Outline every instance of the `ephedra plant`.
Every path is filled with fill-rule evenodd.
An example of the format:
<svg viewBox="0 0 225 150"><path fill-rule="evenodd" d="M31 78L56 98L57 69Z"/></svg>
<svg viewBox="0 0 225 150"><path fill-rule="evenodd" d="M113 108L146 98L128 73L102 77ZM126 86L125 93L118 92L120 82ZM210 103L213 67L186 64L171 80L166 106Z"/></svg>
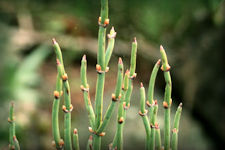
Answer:
<svg viewBox="0 0 225 150"><path fill-rule="evenodd" d="M132 43L131 50L130 67L124 72L123 60L119 58L118 62L117 79L114 93L112 94L110 103L105 114L103 116L103 104L105 77L109 69L108 65L114 48L116 33L113 26L108 34L106 34L106 30L109 24L108 11L108 0L101 0L101 12L98 21L99 26L98 39L98 46L96 70L97 76L96 89L94 105L92 104L89 92L89 87L87 77L87 59L85 54L81 61L81 66L80 73L81 83L80 87L83 95L84 104L88 114L90 138L87 141L87 150L101 150L101 140L106 133L105 129L108 124L113 112L118 104L116 132L112 141L109 145L109 149L118 150L123 150L123 131L125 124L127 113L129 113L130 102L133 89L133 81L136 76L135 72L136 68L137 42L135 37ZM182 109L182 104L179 105L175 117L172 131L171 128L170 116L172 101L171 97L172 85L170 74L170 68L165 51L161 45L160 47L161 59L158 60L154 67L150 77L147 100L145 96L145 90L143 85L141 82L140 95L140 108L139 115L142 117L146 133L146 150L162 149L167 150L171 149L176 150L178 145L178 140L179 122ZM56 87L54 93L54 97L52 109L52 123L53 145L58 150L73 150L71 149L79 150L79 144L78 131L75 127L72 132L71 121L71 113L73 109L71 102L71 93L67 74L64 67L63 59L60 47L56 40L53 38L53 46L56 54L57 74ZM163 102L161 101L154 100L154 91L155 81L160 65L163 72L166 84L164 98ZM9 119L10 125L10 149L19 149L19 144L15 135L15 125L13 115L13 104L10 109L10 115ZM162 102L164 109L164 139L162 143L161 139L160 128L157 121L158 103ZM59 113L61 107L64 114L64 136L60 135L59 118ZM61 106L59 102L64 99L64 104ZM108 43L106 46L106 35L108 39ZM147 104L148 109L144 109Z"/></svg>

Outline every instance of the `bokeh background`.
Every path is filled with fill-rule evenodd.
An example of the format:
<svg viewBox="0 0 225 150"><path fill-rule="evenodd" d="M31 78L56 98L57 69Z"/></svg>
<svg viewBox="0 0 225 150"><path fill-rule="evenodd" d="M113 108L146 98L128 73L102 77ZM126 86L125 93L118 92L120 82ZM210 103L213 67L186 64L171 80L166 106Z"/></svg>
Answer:
<svg viewBox="0 0 225 150"><path fill-rule="evenodd" d="M179 103L183 102L184 109L181 120L179 136L179 149L203 150L222 149L225 142L225 59L225 2L221 0L175 0L171 1L163 0L109 0L109 11L110 25L107 31L113 26L117 32L115 47L109 66L110 70L106 77L104 101L104 112L109 104L111 94L114 90L116 79L117 59L122 56L126 69L129 65L131 44L133 37L138 37L137 77L134 83L134 89L131 100L131 107L128 113L124 134L124 149L144 149L145 133L142 121L138 114L139 106L139 83L143 82L147 90L150 73L154 64L160 56L159 51L159 45L162 44L167 51L170 64L172 66L171 73L173 84L173 91L172 95L173 101L172 118ZM100 0L0 0L0 121L0 149L8 149L8 124L7 120L9 104L13 99L16 109L16 133L22 149L43 150L52 149L51 116L51 109L53 98L53 92L55 88L56 74L55 56L51 43L51 38L55 37L61 46L72 92L72 101L74 108L72 115L72 127L78 128L79 132L81 149L85 148L89 134L87 114L80 89L79 69L82 55L86 53L88 62L88 81L91 89L91 99L94 101L96 77L95 67L96 61L98 26L97 21L100 10ZM158 118L161 128L163 128L163 114L162 103L165 85L163 74L160 70L156 82L155 96L159 102L159 113ZM114 113L102 143L102 148L106 149L112 140L116 129L116 113ZM63 113L60 111L61 129L63 125Z"/></svg>

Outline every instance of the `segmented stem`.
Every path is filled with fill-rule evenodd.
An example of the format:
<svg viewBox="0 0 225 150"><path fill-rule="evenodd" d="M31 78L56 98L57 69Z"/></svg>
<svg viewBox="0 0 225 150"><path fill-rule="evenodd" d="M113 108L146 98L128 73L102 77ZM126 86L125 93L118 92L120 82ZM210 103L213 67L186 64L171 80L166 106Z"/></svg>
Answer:
<svg viewBox="0 0 225 150"><path fill-rule="evenodd" d="M123 143L122 139L123 135L123 128L125 123L126 117L126 112L128 107L129 109L130 103L130 98L132 93L133 87L133 80L136 76L135 70L136 68L136 63L137 47L137 42L135 37L134 40L132 43L131 57L130 64L130 71L128 81L128 88L125 94L125 99L123 104L124 106L123 118L124 120L122 125L121 126L121 134L119 134L117 135L121 137L118 137L117 144L117 148L118 150L123 149Z"/></svg>
<svg viewBox="0 0 225 150"><path fill-rule="evenodd" d="M12 150L20 150L19 142L18 141L16 137L15 124L14 109L14 104L12 101L10 105L9 116L8 121L10 125L9 130L9 141L10 145L9 143L9 148Z"/></svg>
<svg viewBox="0 0 225 150"><path fill-rule="evenodd" d="M177 150L178 148L178 138L179 126L180 118L182 111L182 104L181 102L177 109L174 120L174 126L172 132L172 150Z"/></svg>
<svg viewBox="0 0 225 150"><path fill-rule="evenodd" d="M72 150L71 132L71 113L72 109L71 100L70 88L67 75L66 72L62 77L63 81L64 97L64 101L65 107L63 108L64 112L64 132L65 150Z"/></svg>
<svg viewBox="0 0 225 150"><path fill-rule="evenodd" d="M108 0L101 0L101 10L99 22L100 26L99 24L98 43L98 48L97 59L98 65L100 65L102 71L105 71L106 68L105 63L105 45L106 31L106 27L108 24L107 19L108 21ZM103 96L105 77L105 73L98 73L97 78L96 92L95 101L95 116L96 114L95 126L94 130L96 131L100 126L102 120L103 102ZM93 138L93 144L94 150L99 150L101 146L101 137L97 135L94 135Z"/></svg>
<svg viewBox="0 0 225 150"><path fill-rule="evenodd" d="M167 56L163 47L161 45L160 47L160 51L162 59L162 66L161 68L163 72L164 70L164 76L166 84L164 97L164 101L163 104L165 109L164 122L165 125L164 130L164 148L165 150L169 150L170 148L170 112L171 104L172 100L171 99L172 85L171 78L169 70L170 70L170 67L168 63Z"/></svg>
<svg viewBox="0 0 225 150"><path fill-rule="evenodd" d="M117 116L117 128L116 133L114 137L113 143L112 144L112 148L115 149L115 148L119 149L122 147L123 136L123 132L124 118L123 119L124 115L124 109L123 105L125 101L125 95L127 91L128 87L129 71L130 70L126 70L123 82L121 97L119 104ZM117 147L118 144L118 148Z"/></svg>
<svg viewBox="0 0 225 150"><path fill-rule="evenodd" d="M142 118L144 125L146 133L146 150L149 150L150 134L151 131L149 121L147 115L147 110L145 108L145 98L146 100L145 95L145 88L144 88L142 83L141 82L140 93L140 108L141 108L139 113Z"/></svg>
<svg viewBox="0 0 225 150"><path fill-rule="evenodd" d="M89 86L87 82L87 77L86 73L87 69L87 64L86 55L84 55L81 62L81 72L80 70L81 78L81 89L83 92L84 99L86 110L87 110L90 124L91 127L94 128L95 118L94 110L93 109L90 98L89 91Z"/></svg>
<svg viewBox="0 0 225 150"><path fill-rule="evenodd" d="M75 150L80 150L79 146L79 142L78 133L77 129L75 127L73 134L73 145Z"/></svg>
<svg viewBox="0 0 225 150"><path fill-rule="evenodd" d="M57 74L56 87L56 91L54 93L54 99L52 109L52 132L56 147L57 150L61 150L63 146L63 142L61 142L62 140L60 134L59 123L58 114L59 116L59 111L60 99L62 91L62 81L61 77L64 72L63 62L61 50L58 43L57 43L55 39L52 39L53 43L54 50L55 50L57 66Z"/></svg>
<svg viewBox="0 0 225 150"><path fill-rule="evenodd" d="M161 150L161 138L160 129L158 123L156 123L155 126L155 145L156 143L155 148L157 150Z"/></svg>
<svg viewBox="0 0 225 150"><path fill-rule="evenodd" d="M155 100L153 110L153 114L151 118L151 122L150 120L151 124L150 123L151 128L151 132L150 145L150 150L154 150L155 148L155 132L156 128L155 125L157 116L158 108L157 100Z"/></svg>
<svg viewBox="0 0 225 150"><path fill-rule="evenodd" d="M121 95L122 84L123 76L123 63L121 58L119 58L118 67L117 81L116 85L115 94L112 94L112 100L106 112L103 122L97 131L97 134L101 133L104 130L108 123L111 117L115 107L117 101L120 99Z"/></svg>

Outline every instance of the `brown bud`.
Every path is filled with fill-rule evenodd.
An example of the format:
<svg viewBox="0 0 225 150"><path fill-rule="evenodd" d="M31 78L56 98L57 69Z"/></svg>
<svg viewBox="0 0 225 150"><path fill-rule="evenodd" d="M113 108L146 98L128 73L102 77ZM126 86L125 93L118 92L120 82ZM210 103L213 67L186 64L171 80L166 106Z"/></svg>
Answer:
<svg viewBox="0 0 225 150"><path fill-rule="evenodd" d="M108 72L109 71L109 67L106 67L105 73L106 72Z"/></svg>
<svg viewBox="0 0 225 150"><path fill-rule="evenodd" d="M109 19L105 19L104 24L104 26L107 26L109 23Z"/></svg>
<svg viewBox="0 0 225 150"><path fill-rule="evenodd" d="M165 101L163 101L163 106L164 108L168 108L168 103Z"/></svg>
<svg viewBox="0 0 225 150"><path fill-rule="evenodd" d="M101 23L101 17L99 17L98 20L99 23Z"/></svg>
<svg viewBox="0 0 225 150"><path fill-rule="evenodd" d="M93 133L94 132L92 128L90 127L88 127L89 131L89 132Z"/></svg>
<svg viewBox="0 0 225 150"><path fill-rule="evenodd" d="M115 101L116 101L116 97L114 93L112 95L112 100Z"/></svg>
<svg viewBox="0 0 225 150"><path fill-rule="evenodd" d="M157 105L158 104L157 100L154 100L154 104Z"/></svg>
<svg viewBox="0 0 225 150"><path fill-rule="evenodd" d="M168 65L167 63L166 68L165 70L162 64L161 69L161 70L166 72L169 71L170 71L171 66L170 68L169 63Z"/></svg>
<svg viewBox="0 0 225 150"><path fill-rule="evenodd" d="M68 79L68 78L67 74L63 74L65 75L62 75L62 80L65 81Z"/></svg>
<svg viewBox="0 0 225 150"><path fill-rule="evenodd" d="M119 121L118 119L119 124L123 123L124 119L123 117L120 117Z"/></svg>
<svg viewBox="0 0 225 150"><path fill-rule="evenodd" d="M170 106L172 103L172 99L170 99Z"/></svg>
<svg viewBox="0 0 225 150"><path fill-rule="evenodd" d="M75 128L73 132L75 134L79 133L78 132L76 128Z"/></svg>
<svg viewBox="0 0 225 150"><path fill-rule="evenodd" d="M64 112L68 112L65 105L64 106L63 104L62 109Z"/></svg>
<svg viewBox="0 0 225 150"><path fill-rule="evenodd" d="M105 132L102 132L98 135L101 136L105 136Z"/></svg>
<svg viewBox="0 0 225 150"><path fill-rule="evenodd" d="M63 96L63 91L60 92L61 96Z"/></svg>
<svg viewBox="0 0 225 150"><path fill-rule="evenodd" d="M96 69L99 73L101 71L101 67L98 63L96 66Z"/></svg>
<svg viewBox="0 0 225 150"><path fill-rule="evenodd" d="M59 143L60 147L63 147L64 143L63 139L60 139Z"/></svg>
<svg viewBox="0 0 225 150"><path fill-rule="evenodd" d="M57 100L58 99L60 95L58 91L54 91L54 96Z"/></svg>
<svg viewBox="0 0 225 150"><path fill-rule="evenodd" d="M120 94L119 93L118 99L120 99L122 95Z"/></svg>
<svg viewBox="0 0 225 150"><path fill-rule="evenodd" d="M140 86L142 89L143 87L143 83L141 81Z"/></svg>
<svg viewBox="0 0 225 150"><path fill-rule="evenodd" d="M86 55L83 55L82 60L82 61L86 61Z"/></svg>

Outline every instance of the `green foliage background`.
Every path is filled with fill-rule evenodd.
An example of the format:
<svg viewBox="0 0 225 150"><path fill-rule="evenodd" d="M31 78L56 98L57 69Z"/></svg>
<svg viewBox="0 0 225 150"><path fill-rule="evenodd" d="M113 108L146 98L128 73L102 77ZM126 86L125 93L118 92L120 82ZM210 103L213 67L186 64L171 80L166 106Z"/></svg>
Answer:
<svg viewBox="0 0 225 150"><path fill-rule="evenodd" d="M116 65L118 56L122 56L127 67L129 62L130 44L133 37L137 37L139 50L138 54L137 71L138 77L135 82L137 86L141 80L146 88L154 62L159 58L159 44L164 45L169 57L172 68L173 94L173 105L177 106L181 100L184 104L184 111L181 121L181 127L179 135L180 149L217 149L222 148L225 138L224 100L225 94L225 73L224 69L225 59L224 46L225 32L225 2L221 0L175 0L171 1L165 0L109 0L109 9L110 26L114 26L117 32L115 52L109 66L111 71L107 75L105 93L105 107L109 104L111 92L115 89ZM81 146L85 147L88 136L88 129L87 117L79 87L80 83L79 71L81 56L86 52L88 61L88 77L91 89L91 97L94 97L96 77L95 71L97 43L97 20L100 8L100 1L94 0L0 0L0 6L0 99L0 144L0 149L7 149L8 141L8 126L7 122L9 101L14 100L16 105L17 127L18 138L22 149L51 149L51 106L53 98L52 93L54 89L56 76L55 58L50 39L54 36L62 47L66 68L70 78L72 97L72 102L74 106L74 111L72 115L73 126L78 128L80 134ZM136 87L131 102L131 107L126 126L125 135L125 149L143 148L145 135L143 124L137 114L139 105L139 91ZM112 140L115 129L115 115L102 144L105 150ZM157 98L161 102L164 89L164 80L161 72L156 83ZM163 116L163 111L159 109L159 115Z"/></svg>

